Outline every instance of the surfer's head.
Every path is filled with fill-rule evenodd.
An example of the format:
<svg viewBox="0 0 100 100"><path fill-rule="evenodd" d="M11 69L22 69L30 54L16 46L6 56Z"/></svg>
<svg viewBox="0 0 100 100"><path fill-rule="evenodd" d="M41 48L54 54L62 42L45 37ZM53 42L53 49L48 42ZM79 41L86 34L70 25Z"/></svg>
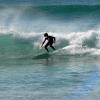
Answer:
<svg viewBox="0 0 100 100"><path fill-rule="evenodd" d="M44 33L44 37L48 37L48 33Z"/></svg>

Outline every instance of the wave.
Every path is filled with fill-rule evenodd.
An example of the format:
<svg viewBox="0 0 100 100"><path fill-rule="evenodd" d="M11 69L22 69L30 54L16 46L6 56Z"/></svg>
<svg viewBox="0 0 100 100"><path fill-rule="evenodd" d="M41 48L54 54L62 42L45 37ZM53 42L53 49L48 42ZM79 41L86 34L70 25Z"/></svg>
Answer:
<svg viewBox="0 0 100 100"><path fill-rule="evenodd" d="M67 40L69 44L66 46L60 49L59 49L55 52L53 52L57 55L100 55L100 31L96 31L90 30L91 31L83 32L79 32L75 33L75 32L68 34L67 33L66 40Z"/></svg>
<svg viewBox="0 0 100 100"><path fill-rule="evenodd" d="M27 32L41 32L48 31L56 32L76 31L81 31L90 30L94 28L99 28L100 24L99 22L100 12L100 6L98 5L91 6L81 5L65 5L61 6L40 6L36 7L32 6L1 6L0 9L0 31L2 34L2 31L10 31Z"/></svg>
<svg viewBox="0 0 100 100"><path fill-rule="evenodd" d="M90 30L91 31L83 32L74 32L67 34L69 33L65 34L67 33L63 33L62 32L63 36L61 36L61 33L54 33L57 40L55 46L57 50L57 51L54 52L55 55L100 55L100 31L96 31ZM34 56L37 54L44 52L47 52L43 49L44 48L40 49L40 47L39 47L43 39L42 35L44 34L40 33L33 33L33 34L31 33L26 36L26 34L21 35L23 34L16 35L13 33L11 34L10 32L10 35L4 35L0 36L0 57L5 57L5 58L9 57L12 58L16 57L15 58L31 56L33 55ZM52 35L52 33L48 33L51 35Z"/></svg>
<svg viewBox="0 0 100 100"><path fill-rule="evenodd" d="M43 36L42 38L44 32L48 32L51 35L55 36L57 39L57 41L55 45L58 50L57 54L61 54L61 55L65 54L68 55L87 54L85 55L92 54L96 55L94 54L100 54L99 50L100 48L100 17L100 6L98 5L90 5L92 6L84 5L60 5L52 6L36 6L38 7L30 6L0 6L0 53L0 57L20 57L32 55L37 54L40 52L44 52L44 49L39 49L39 47L43 39Z"/></svg>

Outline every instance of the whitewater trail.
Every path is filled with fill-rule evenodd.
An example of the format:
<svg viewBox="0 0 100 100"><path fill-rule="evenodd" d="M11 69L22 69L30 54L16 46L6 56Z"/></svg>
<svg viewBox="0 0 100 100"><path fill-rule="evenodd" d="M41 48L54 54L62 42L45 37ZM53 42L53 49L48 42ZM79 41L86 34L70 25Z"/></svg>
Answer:
<svg viewBox="0 0 100 100"><path fill-rule="evenodd" d="M92 55L90 56L95 55L100 55L100 49L92 48L83 47L78 45L69 45L71 46L67 46L63 48L61 48L53 52L53 54L58 55L67 55L65 56L70 55L74 55L72 56L77 55Z"/></svg>

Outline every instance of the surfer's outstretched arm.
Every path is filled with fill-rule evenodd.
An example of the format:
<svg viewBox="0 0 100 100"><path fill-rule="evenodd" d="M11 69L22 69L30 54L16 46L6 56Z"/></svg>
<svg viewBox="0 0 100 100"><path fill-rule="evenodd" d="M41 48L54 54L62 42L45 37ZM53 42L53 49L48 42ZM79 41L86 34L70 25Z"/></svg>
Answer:
<svg viewBox="0 0 100 100"><path fill-rule="evenodd" d="M45 38L44 41L42 43L41 47L42 47L46 40Z"/></svg>

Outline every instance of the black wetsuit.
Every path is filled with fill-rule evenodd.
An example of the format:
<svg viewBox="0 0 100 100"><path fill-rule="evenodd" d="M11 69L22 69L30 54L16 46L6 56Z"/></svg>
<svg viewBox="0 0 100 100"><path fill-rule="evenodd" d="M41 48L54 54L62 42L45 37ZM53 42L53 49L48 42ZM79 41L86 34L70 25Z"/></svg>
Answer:
<svg viewBox="0 0 100 100"><path fill-rule="evenodd" d="M50 36L48 36L48 37L44 39L48 40L47 44L45 45L49 46L47 45L52 45L54 42L54 37Z"/></svg>
<svg viewBox="0 0 100 100"><path fill-rule="evenodd" d="M44 39L49 41L47 43L45 46L45 49L49 52L47 47L50 46L54 51L55 49L53 46L54 41L55 43L55 37L51 36L49 36Z"/></svg>

